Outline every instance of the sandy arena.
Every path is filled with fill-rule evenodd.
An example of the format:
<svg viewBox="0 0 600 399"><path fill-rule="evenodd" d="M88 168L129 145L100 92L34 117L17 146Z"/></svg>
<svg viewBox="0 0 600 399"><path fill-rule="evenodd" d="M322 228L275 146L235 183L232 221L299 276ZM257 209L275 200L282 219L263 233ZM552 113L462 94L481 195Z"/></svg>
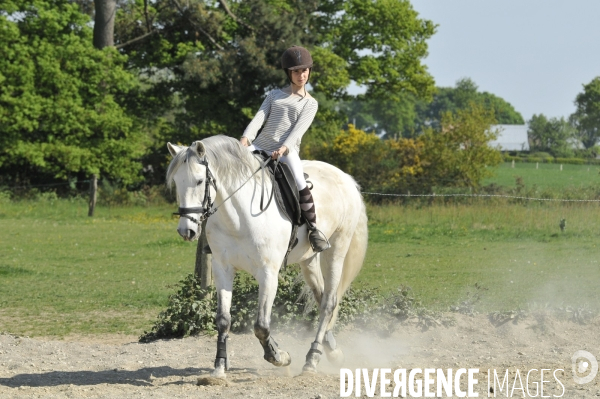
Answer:
<svg viewBox="0 0 600 399"><path fill-rule="evenodd" d="M292 357L292 365L281 370L262 360L262 349L253 335L232 335L228 343L232 353L232 365L226 380L199 378L204 385L198 385L199 377L208 377L216 350L214 337L203 336L140 344L135 337L126 336L88 337L70 337L64 340L33 339L6 334L0 335L0 398L308 398L340 398L340 369L332 367L323 355L319 374L301 375L301 368L312 337L296 337L273 332L282 349L289 351ZM455 314L456 325L448 328L440 327L424 332L412 326L399 326L394 335L384 338L356 331L346 331L338 334L338 343L347 356L343 368L406 368L479 368L478 397L487 397L487 370L495 368L503 373L508 369L512 386L518 368L523 378L529 369L565 369L557 374L565 387L564 398L600 398L600 375L585 385L575 384L571 369L571 357L576 350L586 350L600 358L600 321L584 325L549 318L529 317L514 325L511 321L495 328L484 315L473 317ZM563 389L550 377L552 383L546 383L546 395L560 395ZM523 397L518 390L513 397ZM375 397L381 397L377 389Z"/></svg>

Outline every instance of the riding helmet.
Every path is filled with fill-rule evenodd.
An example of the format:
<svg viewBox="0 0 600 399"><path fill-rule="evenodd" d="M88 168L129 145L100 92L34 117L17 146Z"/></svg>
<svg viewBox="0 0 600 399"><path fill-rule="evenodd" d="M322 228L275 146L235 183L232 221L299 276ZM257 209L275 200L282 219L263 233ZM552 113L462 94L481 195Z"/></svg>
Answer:
<svg viewBox="0 0 600 399"><path fill-rule="evenodd" d="M307 68L311 68L313 65L313 61L310 52L306 49L302 47L298 46L293 46L284 51L281 58L281 63L282 69L295 70Z"/></svg>

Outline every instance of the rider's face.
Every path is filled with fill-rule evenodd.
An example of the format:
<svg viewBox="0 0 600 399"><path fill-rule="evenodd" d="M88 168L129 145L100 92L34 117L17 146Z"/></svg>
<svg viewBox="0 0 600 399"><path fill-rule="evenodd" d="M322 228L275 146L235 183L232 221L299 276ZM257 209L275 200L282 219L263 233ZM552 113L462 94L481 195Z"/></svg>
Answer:
<svg viewBox="0 0 600 399"><path fill-rule="evenodd" d="M307 83L309 75L309 68L303 68L305 69L300 69L291 71L291 79L294 84L301 87L305 85Z"/></svg>

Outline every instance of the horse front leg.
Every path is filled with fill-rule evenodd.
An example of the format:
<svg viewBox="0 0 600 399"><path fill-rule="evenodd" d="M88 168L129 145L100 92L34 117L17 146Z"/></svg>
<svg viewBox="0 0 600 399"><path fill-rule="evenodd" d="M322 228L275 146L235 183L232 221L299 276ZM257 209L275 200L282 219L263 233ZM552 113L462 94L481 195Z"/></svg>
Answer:
<svg viewBox="0 0 600 399"><path fill-rule="evenodd" d="M234 268L230 266L223 267L213 260L213 271L218 302L217 304L216 327L218 332L217 343L217 351L214 366L215 367L211 375L217 378L225 378L225 371L230 368L229 355L227 351L227 342L231 324L230 308L231 308L233 282L235 274Z"/></svg>
<svg viewBox="0 0 600 399"><path fill-rule="evenodd" d="M259 340L264 350L264 359L278 367L287 366L291 363L291 357L288 352L279 349L278 345L271 335L270 328L270 322L272 306L276 295L278 283L278 271L276 270L266 270L257 277L259 284L259 306L257 318L254 327L254 331L255 335Z"/></svg>

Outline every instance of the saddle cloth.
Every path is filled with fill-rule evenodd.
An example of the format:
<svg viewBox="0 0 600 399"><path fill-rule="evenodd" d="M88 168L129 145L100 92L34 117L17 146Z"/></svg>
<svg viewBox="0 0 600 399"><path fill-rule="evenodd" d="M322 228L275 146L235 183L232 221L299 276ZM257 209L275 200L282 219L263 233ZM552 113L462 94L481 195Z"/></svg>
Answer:
<svg viewBox="0 0 600 399"><path fill-rule="evenodd" d="M284 261L284 266L286 265L288 256L291 251L296 245L298 241L297 234L299 226L303 225L305 221L301 213L301 208L299 202L299 191L292 172L288 165L282 162L277 163L271 162L267 165L267 170L270 174L272 178L274 174L274 183L272 188L275 201L279 209L292 224L292 231L286 255ZM259 155L262 159L264 163L270 156L264 151L254 151L253 153ZM304 177L307 178L309 177L305 172Z"/></svg>

